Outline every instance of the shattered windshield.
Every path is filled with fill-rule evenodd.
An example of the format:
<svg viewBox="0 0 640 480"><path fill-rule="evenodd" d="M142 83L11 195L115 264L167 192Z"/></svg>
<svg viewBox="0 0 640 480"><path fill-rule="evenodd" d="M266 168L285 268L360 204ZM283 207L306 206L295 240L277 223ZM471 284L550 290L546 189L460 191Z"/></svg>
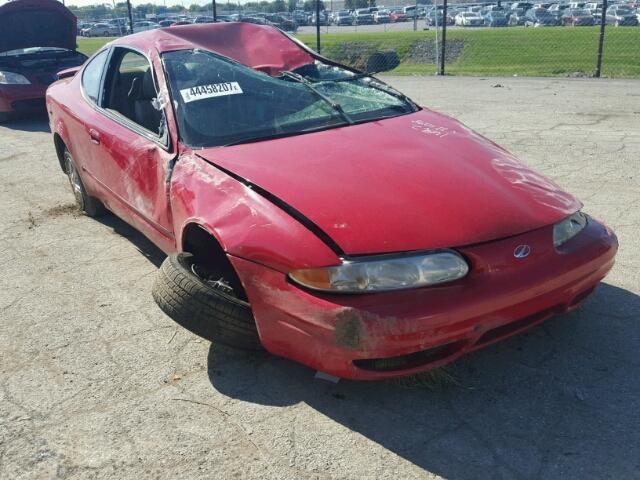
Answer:
<svg viewBox="0 0 640 480"><path fill-rule="evenodd" d="M168 77L182 142L192 147L210 147L242 143L303 133L395 116L415 111L417 107L405 97L372 77L356 75L349 71L317 62L274 77L250 68L210 52L201 50L181 50L163 54L163 58Z"/></svg>

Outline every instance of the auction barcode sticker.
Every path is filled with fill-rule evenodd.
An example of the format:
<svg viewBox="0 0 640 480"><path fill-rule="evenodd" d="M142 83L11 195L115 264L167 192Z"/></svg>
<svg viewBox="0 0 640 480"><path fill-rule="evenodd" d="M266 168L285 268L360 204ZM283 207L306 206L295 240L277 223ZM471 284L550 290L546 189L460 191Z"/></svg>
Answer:
<svg viewBox="0 0 640 480"><path fill-rule="evenodd" d="M238 82L227 82L223 83L195 86L190 88L179 90L185 103L188 103L193 101L216 97L229 95L242 94L243 92Z"/></svg>

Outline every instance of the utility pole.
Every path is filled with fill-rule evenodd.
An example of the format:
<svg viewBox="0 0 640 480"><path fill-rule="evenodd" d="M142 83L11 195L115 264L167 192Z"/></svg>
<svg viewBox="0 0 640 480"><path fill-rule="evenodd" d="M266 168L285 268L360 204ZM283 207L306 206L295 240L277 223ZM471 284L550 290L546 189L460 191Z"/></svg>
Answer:
<svg viewBox="0 0 640 480"><path fill-rule="evenodd" d="M217 9L216 0L212 0L212 7L213 21L216 22L217 20Z"/></svg>
<svg viewBox="0 0 640 480"><path fill-rule="evenodd" d="M414 21L413 30L416 31L417 31L417 26L418 12L417 7L418 9L418 0L415 1L414 16Z"/></svg>
<svg viewBox="0 0 640 480"><path fill-rule="evenodd" d="M601 74L601 69L603 52L603 48L605 33L606 16L606 12L608 5L608 0L603 0L601 18L600 27L599 42L598 47L597 62L596 69L594 75L597 78L599 78Z"/></svg>
<svg viewBox="0 0 640 480"><path fill-rule="evenodd" d="M436 65L436 72L438 72L438 67L437 67L439 60L439 44L438 29L437 6L437 0L434 0L434 8L435 38L435 57L434 62Z"/></svg>
<svg viewBox="0 0 640 480"><path fill-rule="evenodd" d="M447 9L448 5L447 0L443 0L443 9L442 32L442 45L440 55L441 53L440 62L440 68L439 75L445 75L445 61L446 39L447 13ZM436 15L437 17L437 10Z"/></svg>
<svg viewBox="0 0 640 480"><path fill-rule="evenodd" d="M316 25L317 47L316 49L319 54L321 52L320 31L320 0L316 0Z"/></svg>
<svg viewBox="0 0 640 480"><path fill-rule="evenodd" d="M127 3L127 7L129 23L129 30L131 34L134 33L133 28L133 26L132 13L130 0L127 0L126 3Z"/></svg>

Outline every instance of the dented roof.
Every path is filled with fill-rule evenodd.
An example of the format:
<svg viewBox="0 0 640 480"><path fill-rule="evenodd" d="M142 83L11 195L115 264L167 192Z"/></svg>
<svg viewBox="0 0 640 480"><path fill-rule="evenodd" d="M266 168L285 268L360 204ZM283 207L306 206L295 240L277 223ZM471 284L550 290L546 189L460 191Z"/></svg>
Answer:
<svg viewBox="0 0 640 480"><path fill-rule="evenodd" d="M160 52L198 48L215 52L232 59L249 67L271 74L276 74L284 70L293 70L314 61L312 55L282 32L274 27L238 22L185 25L152 30L120 38L114 41L113 45L127 45L143 50L154 48Z"/></svg>

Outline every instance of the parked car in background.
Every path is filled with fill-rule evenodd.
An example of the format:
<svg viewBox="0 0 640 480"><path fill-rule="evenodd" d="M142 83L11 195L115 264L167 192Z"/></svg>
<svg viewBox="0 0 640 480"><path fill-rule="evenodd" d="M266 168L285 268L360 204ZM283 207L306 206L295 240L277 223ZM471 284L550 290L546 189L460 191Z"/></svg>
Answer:
<svg viewBox="0 0 640 480"><path fill-rule="evenodd" d="M334 13L332 17L331 23L338 26L345 25L353 25L353 18L351 12L347 10L343 10Z"/></svg>
<svg viewBox="0 0 640 480"><path fill-rule="evenodd" d="M512 154L450 117L418 105L377 78L359 75L348 67L329 62L275 28L231 22L150 31L116 40L103 47L76 76L52 84L46 98L58 166L67 176L79 208L96 217L106 208L141 232L168 255L157 273L151 294L166 315L215 343L250 349L264 349L335 377L371 380L409 375L437 367L580 306L612 268L619 243L611 229L581 211L582 204L558 185L518 161Z"/></svg>
<svg viewBox="0 0 640 480"><path fill-rule="evenodd" d="M354 12L353 21L353 25L370 25L375 23L373 13L367 8L363 9L358 9Z"/></svg>
<svg viewBox="0 0 640 480"><path fill-rule="evenodd" d="M391 23L407 22L409 19L402 9L391 9L389 15Z"/></svg>
<svg viewBox="0 0 640 480"><path fill-rule="evenodd" d="M194 19L193 23L196 24L210 23L214 23L214 21L213 17L207 16L199 16Z"/></svg>
<svg viewBox="0 0 640 480"><path fill-rule="evenodd" d="M8 120L15 113L45 112L45 92L48 86L58 78L58 72L82 65L88 57L76 50L77 20L73 13L59 2L51 0L21 0L0 5L0 123Z"/></svg>
<svg viewBox="0 0 640 480"><path fill-rule="evenodd" d="M524 25L526 18L526 12L521 9L512 9L508 19L508 26L520 26Z"/></svg>
<svg viewBox="0 0 640 480"><path fill-rule="evenodd" d="M249 23L259 25L265 25L274 26L270 21L265 18L257 16L251 15L243 15L238 18L237 22Z"/></svg>
<svg viewBox="0 0 640 480"><path fill-rule="evenodd" d="M295 22L300 26L305 26L309 25L310 20L309 16L306 12L299 10L297 10L292 13L292 17Z"/></svg>
<svg viewBox="0 0 640 480"><path fill-rule="evenodd" d="M158 21L158 25L163 28L165 28L173 25L177 23L175 20L163 20L159 22Z"/></svg>
<svg viewBox="0 0 640 480"><path fill-rule="evenodd" d="M383 24L390 23L391 21L390 15L388 10L382 9L377 11L373 13L374 21L374 22L378 24Z"/></svg>
<svg viewBox="0 0 640 480"><path fill-rule="evenodd" d="M513 10L517 9L521 9L526 12L534 7L534 4L530 2L515 2L511 4L510 8Z"/></svg>
<svg viewBox="0 0 640 480"><path fill-rule="evenodd" d="M133 24L133 33L137 33L145 31L152 30L158 28L160 28L160 25L156 23L148 21L141 21Z"/></svg>
<svg viewBox="0 0 640 480"><path fill-rule="evenodd" d="M177 26L190 25L193 23L190 21L184 20L180 20L175 22L170 26L174 27Z"/></svg>
<svg viewBox="0 0 640 480"><path fill-rule="evenodd" d="M265 19L278 28L284 31L289 32L296 32L298 28L297 24L292 17L289 17L282 14L265 14Z"/></svg>
<svg viewBox="0 0 640 480"><path fill-rule="evenodd" d="M560 19L562 26L590 26L594 25L594 18L587 10L581 9L577 9L569 8L564 11Z"/></svg>
<svg viewBox="0 0 640 480"><path fill-rule="evenodd" d="M537 27L546 26L557 26L560 24L558 20L545 9L538 9L532 8L526 12L525 16L524 25L527 26Z"/></svg>
<svg viewBox="0 0 640 480"><path fill-rule="evenodd" d="M416 5L409 5L411 6L407 6L403 7L403 10L409 20L412 21L416 18L420 18L420 10L416 9Z"/></svg>
<svg viewBox="0 0 640 480"><path fill-rule="evenodd" d="M606 23L610 25L619 26L634 26L638 25L638 19L635 12L629 7L625 5L613 5L608 7L606 13Z"/></svg>
<svg viewBox="0 0 640 480"><path fill-rule="evenodd" d="M82 36L89 37L101 37L118 36L120 32L117 26L106 23L96 23L87 28L82 30Z"/></svg>
<svg viewBox="0 0 640 480"><path fill-rule="evenodd" d="M455 20L455 25L462 26L484 26L484 19L477 13L467 12L463 12L456 15Z"/></svg>
<svg viewBox="0 0 640 480"><path fill-rule="evenodd" d="M563 12L568 8L570 8L568 3L554 3L546 10L557 19L561 18Z"/></svg>
<svg viewBox="0 0 640 480"><path fill-rule="evenodd" d="M130 32L129 31L129 24L127 19L123 18L114 18L105 23L107 23L113 26L117 29L118 33L118 36L125 35Z"/></svg>
<svg viewBox="0 0 640 480"><path fill-rule="evenodd" d="M500 27L508 25L508 20L506 16L502 11L496 10L492 10L487 13L484 17L484 25L492 27Z"/></svg>
<svg viewBox="0 0 640 480"><path fill-rule="evenodd" d="M329 14L326 10L320 12L320 16L319 23L320 26L325 26L329 25ZM313 25L317 25L318 23L315 12L313 13L310 20L310 24Z"/></svg>
<svg viewBox="0 0 640 480"><path fill-rule="evenodd" d="M77 24L77 29L78 35L83 36L83 30L87 29L93 25L93 23L87 22L82 22Z"/></svg>

